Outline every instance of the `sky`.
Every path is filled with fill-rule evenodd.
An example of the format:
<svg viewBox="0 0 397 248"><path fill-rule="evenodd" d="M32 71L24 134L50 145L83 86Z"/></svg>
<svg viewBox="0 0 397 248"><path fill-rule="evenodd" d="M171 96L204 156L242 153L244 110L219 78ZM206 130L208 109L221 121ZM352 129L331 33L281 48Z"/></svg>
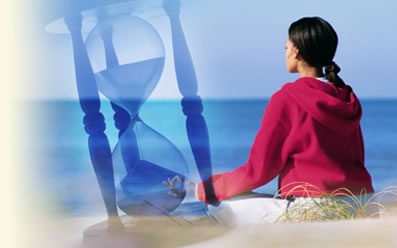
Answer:
<svg viewBox="0 0 397 248"><path fill-rule="evenodd" d="M362 98L397 98L397 81L395 77L397 66L397 2L392 0L368 1L356 0L327 2L312 0L301 1L225 0L189 0L182 8L180 17L196 72L200 96L205 99L226 99L265 98L269 97L286 83L296 80L299 75L288 73L285 66L285 42L289 25L300 18L307 16L320 16L329 22L337 32L339 39L339 44L334 61L343 69L339 74L346 83L352 86L357 95ZM18 20L19 30L24 31L20 35L21 45L18 69L25 77L17 86L21 92L20 97L27 99L78 99L74 73L71 40L69 36L50 33L46 31L46 23L39 21L44 0L36 0L37 5L21 9L26 18ZM147 20L158 32L164 44L166 59L164 70L158 84L149 99L180 99L181 95L178 90L174 71L169 19L165 15Z"/></svg>

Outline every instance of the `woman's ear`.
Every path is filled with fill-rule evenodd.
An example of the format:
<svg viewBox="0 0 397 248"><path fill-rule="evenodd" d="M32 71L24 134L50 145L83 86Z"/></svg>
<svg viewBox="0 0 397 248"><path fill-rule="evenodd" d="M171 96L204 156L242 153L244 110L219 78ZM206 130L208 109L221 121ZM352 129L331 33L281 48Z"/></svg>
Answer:
<svg viewBox="0 0 397 248"><path fill-rule="evenodd" d="M295 48L294 53L295 59L299 60L299 61L303 60L302 56L300 55L299 50L298 48Z"/></svg>

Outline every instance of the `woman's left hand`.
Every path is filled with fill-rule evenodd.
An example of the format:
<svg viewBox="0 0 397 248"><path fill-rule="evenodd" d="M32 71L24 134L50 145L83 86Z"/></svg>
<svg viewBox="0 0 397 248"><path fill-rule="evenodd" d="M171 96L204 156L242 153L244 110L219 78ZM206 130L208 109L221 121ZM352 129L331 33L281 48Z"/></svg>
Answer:
<svg viewBox="0 0 397 248"><path fill-rule="evenodd" d="M189 196L191 193L194 198L195 196L194 197L195 188L195 184L192 182L188 180L186 180L178 176L176 176L172 179L168 178L168 183L167 181L163 181L163 183L167 186L170 191L170 192L167 193L174 197L179 198L184 198L188 192ZM178 189L175 185L176 181L178 181L185 186L183 188L182 190Z"/></svg>

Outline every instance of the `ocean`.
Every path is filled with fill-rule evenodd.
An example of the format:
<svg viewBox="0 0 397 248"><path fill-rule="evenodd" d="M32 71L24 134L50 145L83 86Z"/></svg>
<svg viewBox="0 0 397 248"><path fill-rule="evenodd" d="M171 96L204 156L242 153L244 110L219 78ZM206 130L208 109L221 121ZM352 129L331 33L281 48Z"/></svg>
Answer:
<svg viewBox="0 0 397 248"><path fill-rule="evenodd" d="M48 203L50 211L65 213L71 215L95 215L106 214L90 159L87 141L89 136L84 132L83 115L78 101L66 100L64 101L36 101L21 105L29 113L25 116L36 121L28 129L30 133L24 148L32 152L33 164L26 165L26 169L30 171L29 177L31 185L36 188L41 198L45 198ZM206 121L209 133L211 157L213 173L218 173L232 170L245 163L265 109L269 99L257 99L253 100L203 100L204 110L203 115ZM365 99L360 101L364 110L361 123L365 145L365 164L372 177L375 190L379 191L393 185L397 187L397 99ZM199 178L187 137L185 123L186 119L182 112L180 101L168 100L148 100L142 107L140 111L140 117L149 126L170 140L181 152L187 163L187 176L196 182ZM101 111L105 117L106 125L106 134L113 149L118 141L118 132L114 125L113 118L114 113L108 100L101 100ZM255 191L273 194L277 192L277 178Z"/></svg>

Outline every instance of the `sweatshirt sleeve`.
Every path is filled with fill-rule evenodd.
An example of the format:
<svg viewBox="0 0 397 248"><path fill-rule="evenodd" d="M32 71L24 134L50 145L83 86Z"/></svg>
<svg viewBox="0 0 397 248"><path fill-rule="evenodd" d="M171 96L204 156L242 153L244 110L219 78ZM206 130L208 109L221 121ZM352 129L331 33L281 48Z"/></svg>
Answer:
<svg viewBox="0 0 397 248"><path fill-rule="evenodd" d="M216 201L221 201L238 194L252 190L267 183L276 177L282 170L286 162L285 152L283 148L285 140L288 135L288 131L280 120L280 116L283 112L282 102L277 100L274 94L266 108L265 113L262 119L260 128L256 136L253 144L251 148L249 157L247 162L233 171L214 175L208 180L197 184L196 197L198 200L208 202ZM212 197L206 197L204 189L207 183L212 183L215 194L215 199Z"/></svg>

